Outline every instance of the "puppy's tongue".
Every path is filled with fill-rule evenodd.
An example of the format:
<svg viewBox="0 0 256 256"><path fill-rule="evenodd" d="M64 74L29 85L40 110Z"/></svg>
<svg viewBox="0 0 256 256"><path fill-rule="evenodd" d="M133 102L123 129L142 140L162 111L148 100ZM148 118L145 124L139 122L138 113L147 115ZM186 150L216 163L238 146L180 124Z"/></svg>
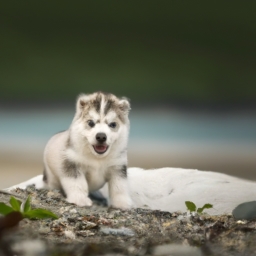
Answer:
<svg viewBox="0 0 256 256"><path fill-rule="evenodd" d="M97 145L99 146L94 146L95 151L98 153L103 153L107 150L107 146L101 145Z"/></svg>

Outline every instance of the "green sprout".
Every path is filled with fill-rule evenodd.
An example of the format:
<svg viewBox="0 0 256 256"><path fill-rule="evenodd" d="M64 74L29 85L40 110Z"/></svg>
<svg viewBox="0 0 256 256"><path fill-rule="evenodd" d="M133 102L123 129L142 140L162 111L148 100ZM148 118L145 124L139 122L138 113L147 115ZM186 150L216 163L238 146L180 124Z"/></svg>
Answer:
<svg viewBox="0 0 256 256"><path fill-rule="evenodd" d="M186 207L187 205L187 210L191 212L196 212L200 214L206 209L214 208L213 207L213 205L211 204L206 204L202 207L198 208L196 206L193 202L189 201L185 201Z"/></svg>
<svg viewBox="0 0 256 256"><path fill-rule="evenodd" d="M40 208L35 209L31 209L31 200L29 195L26 200L22 202L13 197L11 197L9 202L11 206L9 206L2 202L0 202L0 214L4 215L5 216L12 212L20 212L23 218L36 219L40 219L51 218L56 219L59 217L50 211Z"/></svg>

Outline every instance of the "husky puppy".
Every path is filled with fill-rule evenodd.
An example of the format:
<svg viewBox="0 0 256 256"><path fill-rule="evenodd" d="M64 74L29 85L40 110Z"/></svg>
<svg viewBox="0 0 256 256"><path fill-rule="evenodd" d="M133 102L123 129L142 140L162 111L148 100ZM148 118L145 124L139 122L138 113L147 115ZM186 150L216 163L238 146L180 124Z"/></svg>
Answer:
<svg viewBox="0 0 256 256"><path fill-rule="evenodd" d="M88 95L82 94L78 97L76 105L76 113L69 129L53 136L47 144L44 153L44 169L43 180L40 185L37 184L37 188L47 187L51 189L57 188L62 190L66 196L67 202L75 204L82 207L92 205L92 200L88 197L88 193L100 189L107 181L109 186L110 203L112 207L124 209L130 208L132 203L129 194L127 183L127 148L129 129L129 122L128 115L130 108L129 102L124 98L118 98L112 94L107 94L100 92Z"/></svg>
<svg viewBox="0 0 256 256"><path fill-rule="evenodd" d="M100 92L88 95L81 94L76 101L76 113L69 129L52 137L46 146L44 154L44 174L35 177L5 190L10 191L17 187L25 189L29 185L35 184L38 189L47 187L51 189L55 188L62 189L66 196L68 202L81 206L91 206L92 202L87 193L99 190L107 199L109 204L115 208L128 209L132 207L136 207L170 211L186 211L185 201L191 201L201 208L206 203L212 203L214 208L206 211L211 214L231 213L238 204L248 201L254 201L256 197L256 183L219 173L177 168L166 168L147 170L139 168L127 168L127 145L129 129L129 122L128 115L130 108L129 102L124 98L120 99L113 95Z"/></svg>

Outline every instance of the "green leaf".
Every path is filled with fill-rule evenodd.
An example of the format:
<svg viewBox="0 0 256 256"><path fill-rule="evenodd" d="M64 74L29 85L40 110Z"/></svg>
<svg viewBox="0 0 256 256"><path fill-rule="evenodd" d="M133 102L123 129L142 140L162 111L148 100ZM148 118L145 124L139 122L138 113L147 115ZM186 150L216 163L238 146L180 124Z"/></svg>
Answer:
<svg viewBox="0 0 256 256"><path fill-rule="evenodd" d="M25 213L31 210L31 203L30 205L31 200L30 196L28 196L25 202L23 212Z"/></svg>
<svg viewBox="0 0 256 256"><path fill-rule="evenodd" d="M211 204L205 204L203 207L199 208L198 208L197 212L200 213L202 213L204 209L208 209L213 208L213 205Z"/></svg>
<svg viewBox="0 0 256 256"><path fill-rule="evenodd" d="M204 209L208 209L213 208L213 205L211 204L205 204L203 207Z"/></svg>
<svg viewBox="0 0 256 256"><path fill-rule="evenodd" d="M0 214L5 215L6 215L14 211L14 209L4 203L0 202Z"/></svg>
<svg viewBox="0 0 256 256"><path fill-rule="evenodd" d="M197 211L196 210L196 206L193 202L187 201L185 201L185 203L187 207L187 209L191 212Z"/></svg>
<svg viewBox="0 0 256 256"><path fill-rule="evenodd" d="M202 206L201 208L199 208L197 209L197 213L202 213L204 209L203 208Z"/></svg>
<svg viewBox="0 0 256 256"><path fill-rule="evenodd" d="M38 208L39 209L34 209L23 213L23 216L27 218L34 219L40 219L49 218L58 219L58 216L53 213L50 211L44 209Z"/></svg>
<svg viewBox="0 0 256 256"><path fill-rule="evenodd" d="M21 201L20 201L13 197L11 197L9 203L10 201L10 204L12 207L14 211L20 211Z"/></svg>

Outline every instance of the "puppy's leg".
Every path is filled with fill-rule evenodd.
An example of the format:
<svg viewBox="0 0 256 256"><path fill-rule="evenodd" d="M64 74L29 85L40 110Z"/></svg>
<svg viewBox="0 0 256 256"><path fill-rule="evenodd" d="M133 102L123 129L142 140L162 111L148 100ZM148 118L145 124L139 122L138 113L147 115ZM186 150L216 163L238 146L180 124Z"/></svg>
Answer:
<svg viewBox="0 0 256 256"><path fill-rule="evenodd" d="M65 193L67 198L66 197L67 202L75 204L81 207L85 206L89 206L93 205L91 200L88 196L88 185L86 181L84 176L82 174L76 178L72 177L62 177L60 180L63 189Z"/></svg>
<svg viewBox="0 0 256 256"><path fill-rule="evenodd" d="M67 198L67 202L76 204L77 205L82 207L85 206L89 206L93 205L91 200L88 196L88 185L86 180L84 174L79 171L79 166L77 165L73 162L67 159L65 159L63 165L63 173L60 179L61 186L65 193Z"/></svg>
<svg viewBox="0 0 256 256"><path fill-rule="evenodd" d="M127 178L127 174L126 169L128 168L124 165L125 166L121 166L115 167L115 170L112 170L110 174L109 183L109 191L110 203L112 207L117 208L126 209L130 209L132 206L132 201L130 197L129 192Z"/></svg>

